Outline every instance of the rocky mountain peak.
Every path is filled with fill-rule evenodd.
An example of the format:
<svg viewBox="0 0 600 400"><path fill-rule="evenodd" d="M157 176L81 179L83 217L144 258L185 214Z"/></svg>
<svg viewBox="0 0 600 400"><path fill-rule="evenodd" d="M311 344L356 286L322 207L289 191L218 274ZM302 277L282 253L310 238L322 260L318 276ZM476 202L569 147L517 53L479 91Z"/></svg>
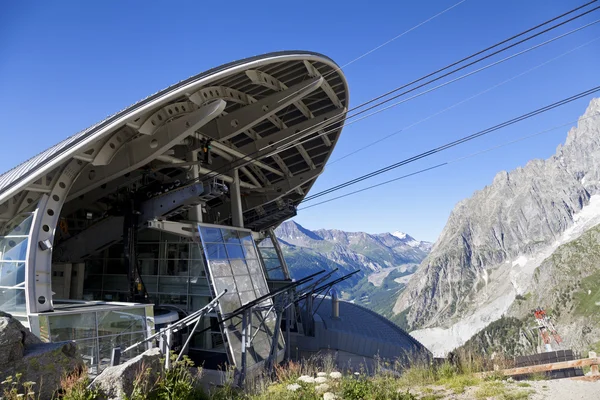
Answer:
<svg viewBox="0 0 600 400"><path fill-rule="evenodd" d="M564 145L558 147L555 155L546 160L532 160L524 166L509 172L501 171L494 178L491 184L474 193L472 197L459 202L452 212L435 246L398 300L394 309L396 313L404 312L410 328L446 326L472 312L484 302L490 302L505 296L504 302L510 305L518 286L526 285L530 275L523 275L517 264L510 262L518 257L527 257L555 242L574 222L575 217L589 202L591 196L600 192L600 99L593 99L576 127L570 130ZM496 294L486 289L497 276L504 276L505 283L509 272L516 283L505 285Z"/></svg>

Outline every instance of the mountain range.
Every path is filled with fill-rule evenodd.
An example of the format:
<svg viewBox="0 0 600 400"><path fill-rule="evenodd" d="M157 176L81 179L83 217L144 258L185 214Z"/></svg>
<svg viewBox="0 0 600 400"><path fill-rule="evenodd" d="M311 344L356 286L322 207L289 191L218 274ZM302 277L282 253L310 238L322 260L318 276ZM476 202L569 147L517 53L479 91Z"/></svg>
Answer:
<svg viewBox="0 0 600 400"><path fill-rule="evenodd" d="M531 308L546 307L567 333L564 345L580 349L591 346L600 340L600 332L592 315L599 316L600 309L594 300L600 300L600 267L596 262L600 240L600 152L600 99L593 99L576 126L569 131L566 140L548 160L532 160L520 169L498 173L491 184L457 204L439 238L393 306L393 316L402 320L415 337L435 352L446 352L462 344L481 330L484 338L486 327L503 316L515 317L522 322L525 330L532 321Z"/></svg>
<svg viewBox="0 0 600 400"><path fill-rule="evenodd" d="M350 279L340 285L344 298L363 304L387 316L391 316L393 301L421 261L425 258L431 249L432 243L417 240L403 232L372 234L361 232L349 232L333 229L308 230L294 221L286 221L275 230L292 277L299 278L322 269L330 271L338 268L333 277L340 277L356 270L360 271Z"/></svg>

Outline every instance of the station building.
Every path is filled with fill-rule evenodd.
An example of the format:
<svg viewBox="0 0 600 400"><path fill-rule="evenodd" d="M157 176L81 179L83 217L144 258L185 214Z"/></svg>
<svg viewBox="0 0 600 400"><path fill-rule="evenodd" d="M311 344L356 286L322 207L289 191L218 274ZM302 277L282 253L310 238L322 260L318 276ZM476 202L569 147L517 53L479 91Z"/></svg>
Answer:
<svg viewBox="0 0 600 400"><path fill-rule="evenodd" d="M319 177L339 138L349 104L348 83L338 66L324 55L302 51L284 51L236 61L186 79L139 102L70 137L0 176L0 309L17 317L35 334L46 341L74 340L91 371L97 373L109 363L113 347L125 348L206 305L226 289L215 310L202 320L186 351L206 368L220 368L225 364L240 366L241 317L223 320L244 305L261 298L292 281L273 231L281 222L296 215L296 207ZM273 334L281 329L268 298L252 320L253 339L246 362L249 367L262 365L274 347L280 361L291 342L309 352L336 348L335 335L319 340L306 339L302 318L311 318L319 333L327 328L317 312L294 314L294 339ZM419 343L391 323L387 325L406 340L388 348L391 357L403 349L422 349ZM126 355L131 357L153 344L149 342ZM336 318L335 329L344 332L343 318ZM353 351L349 341L345 353Z"/></svg>

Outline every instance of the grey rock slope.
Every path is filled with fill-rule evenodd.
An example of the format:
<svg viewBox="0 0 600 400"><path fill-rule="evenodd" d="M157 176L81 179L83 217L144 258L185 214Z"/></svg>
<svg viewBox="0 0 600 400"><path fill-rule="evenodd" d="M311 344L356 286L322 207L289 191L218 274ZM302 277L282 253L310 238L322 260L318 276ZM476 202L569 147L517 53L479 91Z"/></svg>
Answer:
<svg viewBox="0 0 600 400"><path fill-rule="evenodd" d="M588 204L590 197L600 192L600 120L597 116L600 112L600 99L593 99L577 127L569 131L565 144L558 146L555 155L546 160L533 160L524 167L510 172L500 172L489 186L456 205L440 237L429 254L398 299L394 307L394 313L403 315L409 328L413 329L436 326L447 326L479 305L475 300L488 283L488 269L492 267L502 268L502 264L520 255L529 255L554 242L573 222L575 214Z"/></svg>

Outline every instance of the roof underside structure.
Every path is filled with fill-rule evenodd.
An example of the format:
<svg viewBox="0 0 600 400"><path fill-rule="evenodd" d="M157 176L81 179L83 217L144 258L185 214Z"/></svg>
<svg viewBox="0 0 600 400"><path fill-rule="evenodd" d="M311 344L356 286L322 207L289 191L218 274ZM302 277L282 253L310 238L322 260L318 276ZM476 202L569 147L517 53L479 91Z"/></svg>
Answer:
<svg viewBox="0 0 600 400"><path fill-rule="evenodd" d="M295 207L304 197L322 171L341 132L349 101L347 82L336 64L322 54L300 51L287 51L254 57L224 65L184 80L141 101L68 138L0 176L0 227L7 225L15 215L39 209L45 212L41 227L52 242L58 222L68 227L68 235L78 234L110 212L124 191L162 191L190 186L190 169L197 168L198 182L221 181L224 185L232 182L232 165L238 170L244 223L251 229L263 229L275 226L295 213ZM227 224L232 220L230 202L226 194L206 200L204 222ZM201 162L189 157L211 139L211 163Z"/></svg>

